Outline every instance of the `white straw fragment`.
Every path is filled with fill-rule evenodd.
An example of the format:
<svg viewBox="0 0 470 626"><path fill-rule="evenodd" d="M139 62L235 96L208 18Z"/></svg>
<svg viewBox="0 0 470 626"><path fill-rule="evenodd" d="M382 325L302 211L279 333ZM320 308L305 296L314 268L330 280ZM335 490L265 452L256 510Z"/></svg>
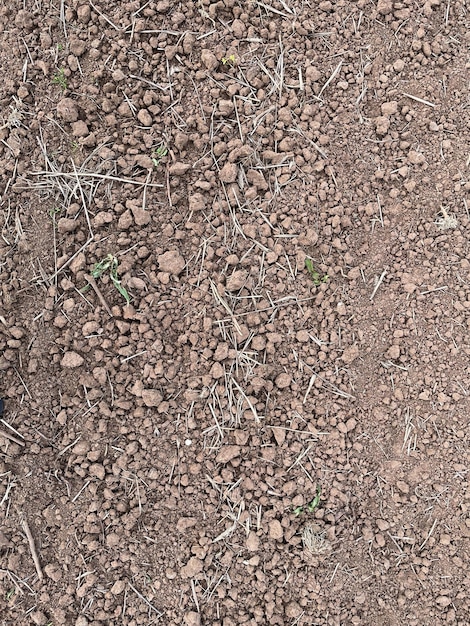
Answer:
<svg viewBox="0 0 470 626"><path fill-rule="evenodd" d="M403 93L403 97L404 96L416 101L431 107L435 107L437 105L436 104L418 97L407 93Z"/></svg>

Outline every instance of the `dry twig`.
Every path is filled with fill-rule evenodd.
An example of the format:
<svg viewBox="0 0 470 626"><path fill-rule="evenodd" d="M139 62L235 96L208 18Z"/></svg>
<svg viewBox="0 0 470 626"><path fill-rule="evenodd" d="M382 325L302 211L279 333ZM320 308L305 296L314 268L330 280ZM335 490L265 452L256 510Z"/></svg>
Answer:
<svg viewBox="0 0 470 626"><path fill-rule="evenodd" d="M43 574L39 558L36 549L35 542L28 524L27 520L23 518L22 522L22 526L27 538L34 563L39 580L43 580Z"/></svg>
<svg viewBox="0 0 470 626"><path fill-rule="evenodd" d="M24 446L25 444L23 441L17 438L3 430L0 430L0 436L8 439L21 446Z"/></svg>
<svg viewBox="0 0 470 626"><path fill-rule="evenodd" d="M114 317L112 312L106 301L97 284L95 280L91 275L85 273L85 278L95 292L100 302L107 312L110 317Z"/></svg>

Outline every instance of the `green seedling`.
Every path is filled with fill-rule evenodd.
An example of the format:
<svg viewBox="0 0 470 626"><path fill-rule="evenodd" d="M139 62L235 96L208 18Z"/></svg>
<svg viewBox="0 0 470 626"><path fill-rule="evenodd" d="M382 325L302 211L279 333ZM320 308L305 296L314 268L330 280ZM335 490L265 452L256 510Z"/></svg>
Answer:
<svg viewBox="0 0 470 626"><path fill-rule="evenodd" d="M313 281L315 286L318 286L328 281L329 277L327 274L321 276L319 272L314 268L313 262L308 256L305 260L305 266L311 277Z"/></svg>
<svg viewBox="0 0 470 626"><path fill-rule="evenodd" d="M8 603L13 596L14 596L15 592L15 588L11 588L6 594L6 599Z"/></svg>
<svg viewBox="0 0 470 626"><path fill-rule="evenodd" d="M61 208L59 207L51 207L53 208L49 209L49 215L51 219L55 220L55 217L61 212Z"/></svg>
<svg viewBox="0 0 470 626"><path fill-rule="evenodd" d="M168 154L168 150L164 144L162 144L156 148L157 149L153 151L151 160L156 168L160 165L162 159Z"/></svg>
<svg viewBox="0 0 470 626"><path fill-rule="evenodd" d="M68 87L67 78L65 74L64 68L60 68L56 73L53 78L52 81L53 84L58 86L64 91L66 91Z"/></svg>
<svg viewBox="0 0 470 626"><path fill-rule="evenodd" d="M105 273L109 271L110 278L114 286L125 299L128 305L131 299L126 289L122 285L117 273L118 261L115 255L109 254L103 259L94 265L91 271L92 278L101 278Z"/></svg>
<svg viewBox="0 0 470 626"><path fill-rule="evenodd" d="M223 65L227 65L231 66L235 65L236 61L235 55L233 54L232 54L227 57L222 57L221 61Z"/></svg>
<svg viewBox="0 0 470 626"><path fill-rule="evenodd" d="M318 485L316 494L314 498L304 506L299 506L294 509L294 514L296 517L301 515L305 513L311 513L319 506L321 494L321 487Z"/></svg>

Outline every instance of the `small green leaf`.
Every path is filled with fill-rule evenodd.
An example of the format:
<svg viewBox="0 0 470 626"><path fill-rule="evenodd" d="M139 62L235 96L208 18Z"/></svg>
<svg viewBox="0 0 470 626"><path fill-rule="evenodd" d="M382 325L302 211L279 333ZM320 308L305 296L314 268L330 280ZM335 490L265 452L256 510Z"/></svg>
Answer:
<svg viewBox="0 0 470 626"><path fill-rule="evenodd" d="M301 515L306 512L311 513L317 508L320 503L321 493L321 487L318 485L316 494L314 498L304 506L298 506L292 511L296 517Z"/></svg>
<svg viewBox="0 0 470 626"><path fill-rule="evenodd" d="M236 61L235 55L233 54L232 54L228 57L222 57L221 61L223 65L234 65Z"/></svg>
<svg viewBox="0 0 470 626"><path fill-rule="evenodd" d="M66 91L68 87L67 78L65 74L64 68L60 68L57 72L52 79L52 83L58 86L64 91Z"/></svg>
<svg viewBox="0 0 470 626"><path fill-rule="evenodd" d="M125 299L128 305L129 304L131 299L127 291L121 284L119 280L117 280L112 276L111 275L111 279L115 287L121 294Z"/></svg>
<svg viewBox="0 0 470 626"><path fill-rule="evenodd" d="M321 494L321 488L322 487L318 486L316 495L307 505L307 509L310 513L314 511L318 506L320 502Z"/></svg>
<svg viewBox="0 0 470 626"><path fill-rule="evenodd" d="M162 159L168 154L168 150L164 144L162 144L156 148L152 154L152 158L151 159L154 165L154 167L158 167L159 166Z"/></svg>
<svg viewBox="0 0 470 626"><path fill-rule="evenodd" d="M109 254L104 259L94 265L91 271L91 275L95 278L99 278L110 268L116 258L113 255ZM116 262L117 265L117 259Z"/></svg>
<svg viewBox="0 0 470 626"><path fill-rule="evenodd" d="M103 259L94 265L91 271L91 275L96 279L101 277L109 270L110 278L114 286L125 299L128 305L130 303L131 299L129 294L126 289L122 286L117 274L118 262L117 258L113 254L109 254Z"/></svg>
<svg viewBox="0 0 470 626"><path fill-rule="evenodd" d="M321 276L319 272L315 270L312 259L305 257L305 266L310 275L315 286L319 286L322 283L326 283L329 279L328 275Z"/></svg>

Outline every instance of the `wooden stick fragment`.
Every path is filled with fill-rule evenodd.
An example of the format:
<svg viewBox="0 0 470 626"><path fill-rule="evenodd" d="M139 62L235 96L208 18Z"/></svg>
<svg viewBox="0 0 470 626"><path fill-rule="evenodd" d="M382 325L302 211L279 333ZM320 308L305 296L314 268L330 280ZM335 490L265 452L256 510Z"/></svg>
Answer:
<svg viewBox="0 0 470 626"><path fill-rule="evenodd" d="M384 270L378 279L376 283L373 291L370 297L370 301L372 301L379 287L383 281L387 272L387 270Z"/></svg>
<svg viewBox="0 0 470 626"><path fill-rule="evenodd" d="M90 274L85 274L85 278L95 292L100 302L110 316L110 317L114 317L112 312L102 294L94 278Z"/></svg>
<svg viewBox="0 0 470 626"><path fill-rule="evenodd" d="M43 580L43 574L39 558L36 549L33 537L27 521L24 518L22 521L22 526L28 540L29 545L33 560L39 580Z"/></svg>
<svg viewBox="0 0 470 626"><path fill-rule="evenodd" d="M0 430L0 436L10 440L17 444L21 446L25 446L25 445L24 441L23 441L18 438L17 438L3 430Z"/></svg>
<svg viewBox="0 0 470 626"><path fill-rule="evenodd" d="M403 92L403 96L404 96L416 101L431 107L435 107L437 105L434 103L426 100L408 93Z"/></svg>
<svg viewBox="0 0 470 626"><path fill-rule="evenodd" d="M418 549L418 553L420 553L428 541L432 534L436 526L437 522L437 518L436 518L427 536L423 542L419 547Z"/></svg>
<svg viewBox="0 0 470 626"><path fill-rule="evenodd" d="M343 60L341 60L336 67L330 76L321 89L317 97L320 99L323 93L330 84L335 78L339 72L340 69L343 63Z"/></svg>

